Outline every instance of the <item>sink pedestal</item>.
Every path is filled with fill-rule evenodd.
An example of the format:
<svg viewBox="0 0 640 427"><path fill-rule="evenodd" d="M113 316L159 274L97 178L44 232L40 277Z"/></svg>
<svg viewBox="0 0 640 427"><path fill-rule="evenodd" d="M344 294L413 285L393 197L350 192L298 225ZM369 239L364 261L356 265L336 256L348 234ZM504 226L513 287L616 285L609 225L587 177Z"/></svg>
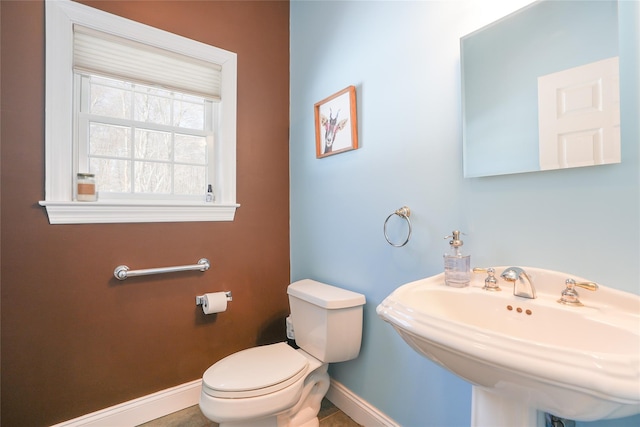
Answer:
<svg viewBox="0 0 640 427"><path fill-rule="evenodd" d="M537 418L537 411L524 404L499 395L477 386L472 386L472 393L471 427L519 426L522 427L534 427L538 425Z"/></svg>

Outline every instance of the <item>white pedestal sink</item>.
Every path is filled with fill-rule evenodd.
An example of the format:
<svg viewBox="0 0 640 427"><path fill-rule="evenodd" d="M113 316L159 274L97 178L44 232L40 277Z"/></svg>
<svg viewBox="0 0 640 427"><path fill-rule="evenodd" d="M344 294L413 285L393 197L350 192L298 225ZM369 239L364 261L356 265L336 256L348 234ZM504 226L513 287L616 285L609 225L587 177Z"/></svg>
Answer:
<svg viewBox="0 0 640 427"><path fill-rule="evenodd" d="M537 290L537 299L514 297L512 285L501 281L502 292L483 291L484 276L476 273L470 287L454 288L445 285L443 274L404 285L398 288L377 307L377 314L394 328L413 349L474 385L472 420L474 426L495 425L496 417L522 417L506 425L535 426L536 410L548 412L560 417L582 421L624 417L640 413L640 296L602 286L595 292L582 291L579 296L584 306L568 306L557 302L568 278L582 283L587 280L564 273L528 267L524 267ZM487 424L485 413L491 415L492 422ZM497 276L505 267L496 267Z"/></svg>

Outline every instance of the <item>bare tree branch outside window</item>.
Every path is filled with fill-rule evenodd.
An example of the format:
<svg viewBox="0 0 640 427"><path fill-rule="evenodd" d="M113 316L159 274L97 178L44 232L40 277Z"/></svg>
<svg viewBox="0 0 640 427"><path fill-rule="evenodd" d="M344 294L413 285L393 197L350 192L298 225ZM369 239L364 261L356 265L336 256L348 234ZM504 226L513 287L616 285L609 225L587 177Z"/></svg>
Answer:
<svg viewBox="0 0 640 427"><path fill-rule="evenodd" d="M214 120L206 120L206 114L212 111L212 102L199 97L97 76L83 76L89 79L89 92L88 160L90 172L94 173L101 193L123 193L157 195L203 195L211 179L209 175L208 142L213 140L213 130L205 127Z"/></svg>

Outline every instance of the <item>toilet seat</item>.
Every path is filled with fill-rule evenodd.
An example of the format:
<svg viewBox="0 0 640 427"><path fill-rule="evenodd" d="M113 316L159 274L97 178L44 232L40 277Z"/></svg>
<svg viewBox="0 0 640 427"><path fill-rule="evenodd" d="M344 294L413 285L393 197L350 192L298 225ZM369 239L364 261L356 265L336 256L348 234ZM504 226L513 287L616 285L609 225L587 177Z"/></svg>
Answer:
<svg viewBox="0 0 640 427"><path fill-rule="evenodd" d="M213 397L226 398L244 398L260 396L281 390L291 385L308 373L309 360L287 344L285 342L246 349L228 356L219 361L206 370L203 376L203 392Z"/></svg>

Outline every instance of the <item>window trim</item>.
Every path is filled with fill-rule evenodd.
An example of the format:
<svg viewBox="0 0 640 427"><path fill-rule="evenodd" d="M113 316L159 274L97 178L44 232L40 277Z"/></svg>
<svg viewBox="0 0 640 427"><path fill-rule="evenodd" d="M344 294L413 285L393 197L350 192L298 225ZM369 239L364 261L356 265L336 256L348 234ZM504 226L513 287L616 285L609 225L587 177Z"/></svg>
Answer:
<svg viewBox="0 0 640 427"><path fill-rule="evenodd" d="M46 208L50 224L149 222L232 221L239 206L236 202L236 122L237 100L237 54L211 46L68 0L46 0L45 158L45 200L38 203ZM222 65L222 81L218 141L215 145L215 203L202 202L114 200L91 202L73 202L73 90L74 80L72 67L73 59L73 24L80 25L165 49L172 50L207 61Z"/></svg>

